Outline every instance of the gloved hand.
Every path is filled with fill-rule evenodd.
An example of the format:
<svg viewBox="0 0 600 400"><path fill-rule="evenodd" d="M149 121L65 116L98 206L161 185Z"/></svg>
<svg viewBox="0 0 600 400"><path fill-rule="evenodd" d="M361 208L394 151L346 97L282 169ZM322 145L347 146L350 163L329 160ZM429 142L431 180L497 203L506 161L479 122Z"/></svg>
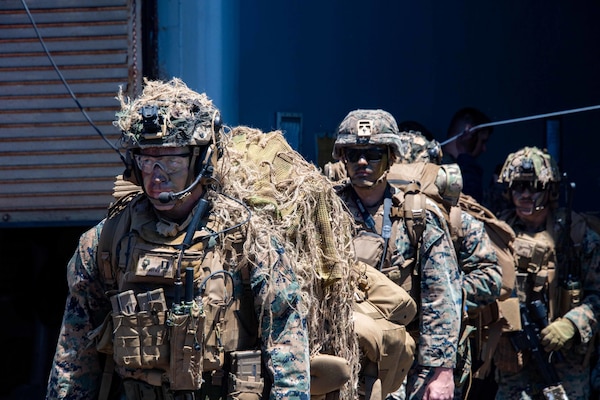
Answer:
<svg viewBox="0 0 600 400"><path fill-rule="evenodd" d="M555 351L560 349L564 346L571 340L572 340L576 332L576 328L572 322L565 318L559 318L550 324L541 331L541 343L546 351Z"/></svg>

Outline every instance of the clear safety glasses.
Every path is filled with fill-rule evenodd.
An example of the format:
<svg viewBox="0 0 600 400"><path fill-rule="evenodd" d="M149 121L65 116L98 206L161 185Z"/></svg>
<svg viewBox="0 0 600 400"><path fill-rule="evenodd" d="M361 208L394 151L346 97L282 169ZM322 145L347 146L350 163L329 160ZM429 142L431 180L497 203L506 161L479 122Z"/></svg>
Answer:
<svg viewBox="0 0 600 400"><path fill-rule="evenodd" d="M189 167L190 153L183 153L181 154L172 154L160 156L154 156L139 154L134 156L137 165L142 172L147 174L151 174L155 166L157 165L168 174L176 173L188 168Z"/></svg>

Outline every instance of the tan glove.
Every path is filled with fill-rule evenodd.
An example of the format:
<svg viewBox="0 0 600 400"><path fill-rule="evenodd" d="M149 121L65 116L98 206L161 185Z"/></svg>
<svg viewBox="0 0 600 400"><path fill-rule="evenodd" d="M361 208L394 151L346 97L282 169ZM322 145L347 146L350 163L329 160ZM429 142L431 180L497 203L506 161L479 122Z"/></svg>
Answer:
<svg viewBox="0 0 600 400"><path fill-rule="evenodd" d="M568 342L572 340L576 332L576 328L572 322L565 318L559 318L550 324L540 332L542 338L541 343L546 351L555 351L560 349L565 346Z"/></svg>

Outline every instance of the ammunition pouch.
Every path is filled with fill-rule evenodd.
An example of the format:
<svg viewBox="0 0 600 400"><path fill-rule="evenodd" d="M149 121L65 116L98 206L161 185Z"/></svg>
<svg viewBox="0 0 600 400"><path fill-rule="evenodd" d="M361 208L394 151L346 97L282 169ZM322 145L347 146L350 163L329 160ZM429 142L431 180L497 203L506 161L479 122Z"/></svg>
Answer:
<svg viewBox="0 0 600 400"><path fill-rule="evenodd" d="M181 312L173 311L169 313L167 324L170 329L170 364L168 367L170 387L173 390L198 390L202 384L203 352L202 338L203 340L204 317L203 312L194 301L191 306L179 306L183 309Z"/></svg>
<svg viewBox="0 0 600 400"><path fill-rule="evenodd" d="M536 273L541 270L543 266L548 265L550 253L551 248L537 241L520 236L515 239L514 244L515 255L518 269L528 273Z"/></svg>
<svg viewBox="0 0 600 400"><path fill-rule="evenodd" d="M232 362L231 373L229 373L229 387L228 400L261 400L264 387L264 381L261 370L261 354L260 350L250 350L246 351L239 351L231 353Z"/></svg>
<svg viewBox="0 0 600 400"><path fill-rule="evenodd" d="M113 357L116 365L134 369L159 369L164 371L168 369L170 353L166 321L166 312L151 313L145 310L128 315L117 313L112 313L113 333Z"/></svg>
<svg viewBox="0 0 600 400"><path fill-rule="evenodd" d="M579 306L581 302L583 295L581 285L577 283L577 284L569 282L567 287L561 286L559 290L559 315L563 316L564 315L573 308Z"/></svg>
<svg viewBox="0 0 600 400"><path fill-rule="evenodd" d="M380 235L366 231L361 231L357 236L353 238L355 253L357 259L371 266L376 266L380 264L384 251L385 240Z"/></svg>

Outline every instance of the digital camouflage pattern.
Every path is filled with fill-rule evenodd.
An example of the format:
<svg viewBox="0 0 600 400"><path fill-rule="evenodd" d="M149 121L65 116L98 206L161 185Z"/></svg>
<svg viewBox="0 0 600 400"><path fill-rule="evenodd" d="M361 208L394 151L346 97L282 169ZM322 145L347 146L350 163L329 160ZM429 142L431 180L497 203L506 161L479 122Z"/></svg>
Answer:
<svg viewBox="0 0 600 400"><path fill-rule="evenodd" d="M411 131L405 132L400 132L399 137L401 143L400 148L400 156L397 162L401 163L430 162L436 164L441 164L442 156L442 152L441 145L435 140L430 141L418 131Z"/></svg>
<svg viewBox="0 0 600 400"><path fill-rule="evenodd" d="M460 324L462 297L462 282L452 243L443 227L445 223L439 220L435 214L427 211L426 228L423 235L423 242L419 251L419 265L415 266L411 261L415 260L417 249L411 244L404 221L397 216L392 218L392 236L393 242L390 246L390 257L383 270L389 275L393 271L407 274L407 267L411 272L413 267L419 270L419 282L408 290L419 306L419 324L415 329L417 337L418 350L417 365L428 367L444 367L453 368L456 360L456 354ZM355 236L363 232L369 232L349 190L349 185L339 189L339 195L347 205L358 226ZM381 223L383 216L383 206L379 206L373 217L376 223L376 230L381 231ZM412 274L408 273L409 279Z"/></svg>
<svg viewBox="0 0 600 400"><path fill-rule="evenodd" d="M78 247L68 266L69 292L55 356L48 384L47 399L92 399L97 397L102 369L102 356L96 351L94 339L89 335L102 321L110 309L105 292L106 288L100 279L96 251L103 222L82 235ZM272 264L261 258L255 260L257 266L251 269L250 283L255 297L256 314L262 316L260 329L263 340L263 358L273 380L270 399L309 399L309 355L307 330L300 285L291 265ZM286 260L277 256L284 249L275 241L271 241L272 250L267 250L267 259ZM240 269L231 268L235 282L241 282ZM139 212L144 209L143 201L129 203ZM222 206L233 213L243 213L241 209L234 212L231 201ZM122 370L120 375L135 377L135 371ZM185 226L180 226L178 235L185 235ZM263 303L272 313L267 315L263 313ZM145 209L152 214L150 205L146 204ZM215 208L219 209L220 201L215 202ZM233 267L237 263L231 259Z"/></svg>
<svg viewBox="0 0 600 400"><path fill-rule="evenodd" d="M460 210L460 230L463 236L459 238L460 242L456 248L459 265L464 274L464 285L466 305L469 310L492 303L498 298L502 284L502 270L498 262L496 255L483 223L465 211ZM410 164L421 162L440 164L442 156L441 147L437 141L430 141L419 132L411 131L407 132L400 132L399 137L401 142L400 151L401 157L396 161L401 164Z"/></svg>
<svg viewBox="0 0 600 400"><path fill-rule="evenodd" d="M350 112L339 125L332 155L335 160L342 159L342 147L363 145L378 146L389 146L396 158L400 156L399 148L400 144L398 136L398 127L396 121L392 115L386 111L382 110L368 110L358 109Z"/></svg>
<svg viewBox="0 0 600 400"><path fill-rule="evenodd" d="M105 294L105 287L101 280L96 261L96 253L98 241L103 224L102 222L81 235L78 246L67 266L67 277L69 289L55 356L49 378L46 399L50 400L59 399L94 399L98 397L99 383L103 366L102 357L96 350L94 339L90 337L90 332L95 328L101 325L104 318L110 311L110 304Z"/></svg>
<svg viewBox="0 0 600 400"><path fill-rule="evenodd" d="M463 288L465 292L465 304L468 310L472 310L492 303L499 298L502 285L502 269L497 261L497 257L483 223L466 212L461 211L461 229L465 234L457 251L457 256L461 269L465 273L464 277Z"/></svg>
<svg viewBox="0 0 600 400"><path fill-rule="evenodd" d="M550 154L535 147L525 147L522 149L508 155L506 160L499 175L498 183L505 183L510 187L514 181L531 181L535 184L540 183L544 188L549 183L558 183L560 180L560 174L557 166Z"/></svg>
<svg viewBox="0 0 600 400"><path fill-rule="evenodd" d="M562 352L566 362L554 362L555 368L570 399L588 399L590 391L590 366L583 364L594 334L598 332L598 323L600 316L600 236L595 231L584 225L583 233L579 238L575 236L575 232L580 231L583 221L573 212L572 217L572 237L574 241L581 267L581 279L583 287L583 296L581 304L567 312L564 316L575 325L578 333L576 341L570 349ZM518 373L497 370L496 378L499 388L496 399L505 400L519 398L531 399L541 398L540 393L542 382L534 362L529 359ZM556 241L564 224L565 210L552 210L547 224L549 236ZM518 237L526 236L533 237L526 230L515 214L513 210L503 213L500 217L508 222L513 228ZM547 285L544 289L547 297Z"/></svg>

